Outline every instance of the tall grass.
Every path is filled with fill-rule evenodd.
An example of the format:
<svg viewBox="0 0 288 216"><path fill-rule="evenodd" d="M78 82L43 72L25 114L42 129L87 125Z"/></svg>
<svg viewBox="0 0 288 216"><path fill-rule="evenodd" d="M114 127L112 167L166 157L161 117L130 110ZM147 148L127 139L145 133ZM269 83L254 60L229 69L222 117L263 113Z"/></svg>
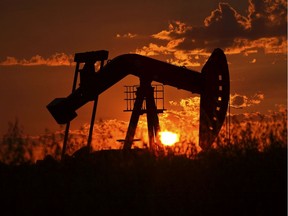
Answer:
<svg viewBox="0 0 288 216"><path fill-rule="evenodd" d="M281 148L287 148L287 109L282 109L277 112L271 111L269 114L265 115L259 113L247 114L243 114L240 116L231 116L231 124L229 134L226 127L223 128L220 133L216 140L215 147L222 148L233 148L242 151L258 151L262 152L270 148L280 147Z"/></svg>
<svg viewBox="0 0 288 216"><path fill-rule="evenodd" d="M258 152L266 151L272 148L287 148L287 109L281 109L265 115L258 113L235 115L230 116L231 121L229 134L225 125L224 125L213 145L212 149L230 154L236 154L249 152L253 151ZM49 155L58 160L60 159L64 134L64 129L63 127L56 131L45 130L43 134L35 137L29 136L24 134L23 128L20 124L18 118L13 122L9 122L7 132L2 138L0 142L0 161L7 164L33 163L44 158ZM123 144L116 139L124 139L128 125L126 122L115 120L99 121L94 125L94 130L92 146L95 151L106 149L121 149ZM169 152L173 155L184 155L189 158L194 158L199 154L200 150L195 138L195 135L191 136L195 131L189 132L189 127L184 128L184 122L182 126L176 123L173 127L168 125L168 127L173 128L181 127L182 129L177 131L181 134L182 139L172 147L169 148ZM76 151L87 144L87 137L89 129L89 125L84 125L79 130L71 131L68 139L67 154L71 155ZM139 122L135 138L142 138L141 142L135 144L136 147L145 148L147 144L147 131L145 121Z"/></svg>

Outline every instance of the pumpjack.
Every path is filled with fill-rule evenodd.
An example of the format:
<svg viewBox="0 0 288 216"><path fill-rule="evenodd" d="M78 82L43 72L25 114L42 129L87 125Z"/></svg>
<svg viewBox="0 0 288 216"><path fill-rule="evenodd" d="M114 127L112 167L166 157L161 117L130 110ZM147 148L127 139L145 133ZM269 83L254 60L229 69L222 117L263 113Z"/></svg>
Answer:
<svg viewBox="0 0 288 216"><path fill-rule="evenodd" d="M225 54L220 48L216 48L212 53L200 72L195 71L137 54L124 54L108 61L104 66L104 61L108 59L108 51L102 50L75 54L74 60L76 64L72 93L67 98L57 98L48 104L47 108L58 124L66 124L66 136L69 130L69 124L77 115L76 110L90 101L94 101L93 111L92 115L88 140L88 145L90 145L96 109L97 107L98 96L128 75L133 75L139 77L140 81L140 85L137 89L136 94L136 98L124 144L123 149L131 149L136 128L139 117L144 112L141 108L144 100L146 101L146 108L150 146L153 150L157 141L157 135L160 129L155 102L153 95L153 88L150 84L154 81L180 89L186 90L195 94L200 94L200 112L199 135L199 145L204 150L208 150L211 146L218 134L224 122L226 115L229 101L230 85L229 70ZM100 69L95 72L95 66L96 62L100 62ZM79 87L76 89L78 73L80 75L80 80ZM80 64L85 64L81 70Z"/></svg>

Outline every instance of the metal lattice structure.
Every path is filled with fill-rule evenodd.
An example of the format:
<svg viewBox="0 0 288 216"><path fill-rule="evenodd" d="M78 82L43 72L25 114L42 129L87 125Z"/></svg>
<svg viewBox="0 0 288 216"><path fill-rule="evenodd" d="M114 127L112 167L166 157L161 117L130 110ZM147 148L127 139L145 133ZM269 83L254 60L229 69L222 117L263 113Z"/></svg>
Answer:
<svg viewBox="0 0 288 216"><path fill-rule="evenodd" d="M136 95L137 89L141 86L137 85L133 85L131 86L124 86L125 88L124 94L125 94L125 99L126 110L125 108L124 112L132 112L133 110L135 101L137 96ZM157 113L163 113L165 109L164 106L164 85L156 84L158 85L152 85L152 87L154 91L154 98L157 110ZM146 101L144 101L141 110L143 113L147 113L147 110Z"/></svg>

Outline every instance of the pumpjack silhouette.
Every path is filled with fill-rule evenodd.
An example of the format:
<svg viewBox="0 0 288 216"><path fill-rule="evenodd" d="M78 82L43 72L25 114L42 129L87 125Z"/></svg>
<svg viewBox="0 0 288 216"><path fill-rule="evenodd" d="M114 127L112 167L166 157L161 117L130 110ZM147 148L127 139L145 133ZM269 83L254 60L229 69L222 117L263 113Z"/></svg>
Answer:
<svg viewBox="0 0 288 216"><path fill-rule="evenodd" d="M200 72L195 71L136 54L127 54L121 55L109 61L104 66L104 61L108 59L108 51L104 50L81 53L76 53L74 59L76 66L73 85L71 94L65 98L56 98L46 106L58 124L67 124L64 145L67 140L67 134L69 130L70 121L77 117L76 110L90 101L94 101L94 105L92 115L88 140L88 147L91 143L92 133L97 105L99 95L130 74L139 77L141 85L137 88L135 101L127 133L124 142L124 150L131 149L139 117L143 112L147 113L147 117L149 137L149 144L151 149L155 148L157 141L157 135L160 129L158 115L159 111L155 104L155 100L151 83L154 81L181 89L189 91L196 94L200 94L200 113L199 136L199 145L204 150L208 150L211 146L218 134L224 122L226 115L229 101L230 85L229 71L225 53L219 47L213 51L211 55ZM100 61L100 69L95 72L95 63ZM80 83L78 88L76 89L78 73L80 76ZM144 99L146 102L146 110L143 111L142 106ZM80 64L85 64L81 70Z"/></svg>

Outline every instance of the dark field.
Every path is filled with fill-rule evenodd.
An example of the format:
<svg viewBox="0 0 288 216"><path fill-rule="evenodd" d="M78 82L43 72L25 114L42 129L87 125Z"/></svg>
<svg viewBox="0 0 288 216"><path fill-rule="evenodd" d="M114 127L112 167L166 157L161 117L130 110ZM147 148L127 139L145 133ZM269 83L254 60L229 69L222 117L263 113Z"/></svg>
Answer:
<svg viewBox="0 0 288 216"><path fill-rule="evenodd" d="M265 152L249 151L243 153L227 154L223 151L213 150L207 153L199 154L194 160L183 157L170 157L156 158L144 152L138 151L126 155L119 151L106 151L98 152L82 158L69 157L61 163L49 157L34 164L10 165L0 164L0 215L111 215L246 215L259 216L263 215L284 216L287 212L287 148L269 148Z"/></svg>

